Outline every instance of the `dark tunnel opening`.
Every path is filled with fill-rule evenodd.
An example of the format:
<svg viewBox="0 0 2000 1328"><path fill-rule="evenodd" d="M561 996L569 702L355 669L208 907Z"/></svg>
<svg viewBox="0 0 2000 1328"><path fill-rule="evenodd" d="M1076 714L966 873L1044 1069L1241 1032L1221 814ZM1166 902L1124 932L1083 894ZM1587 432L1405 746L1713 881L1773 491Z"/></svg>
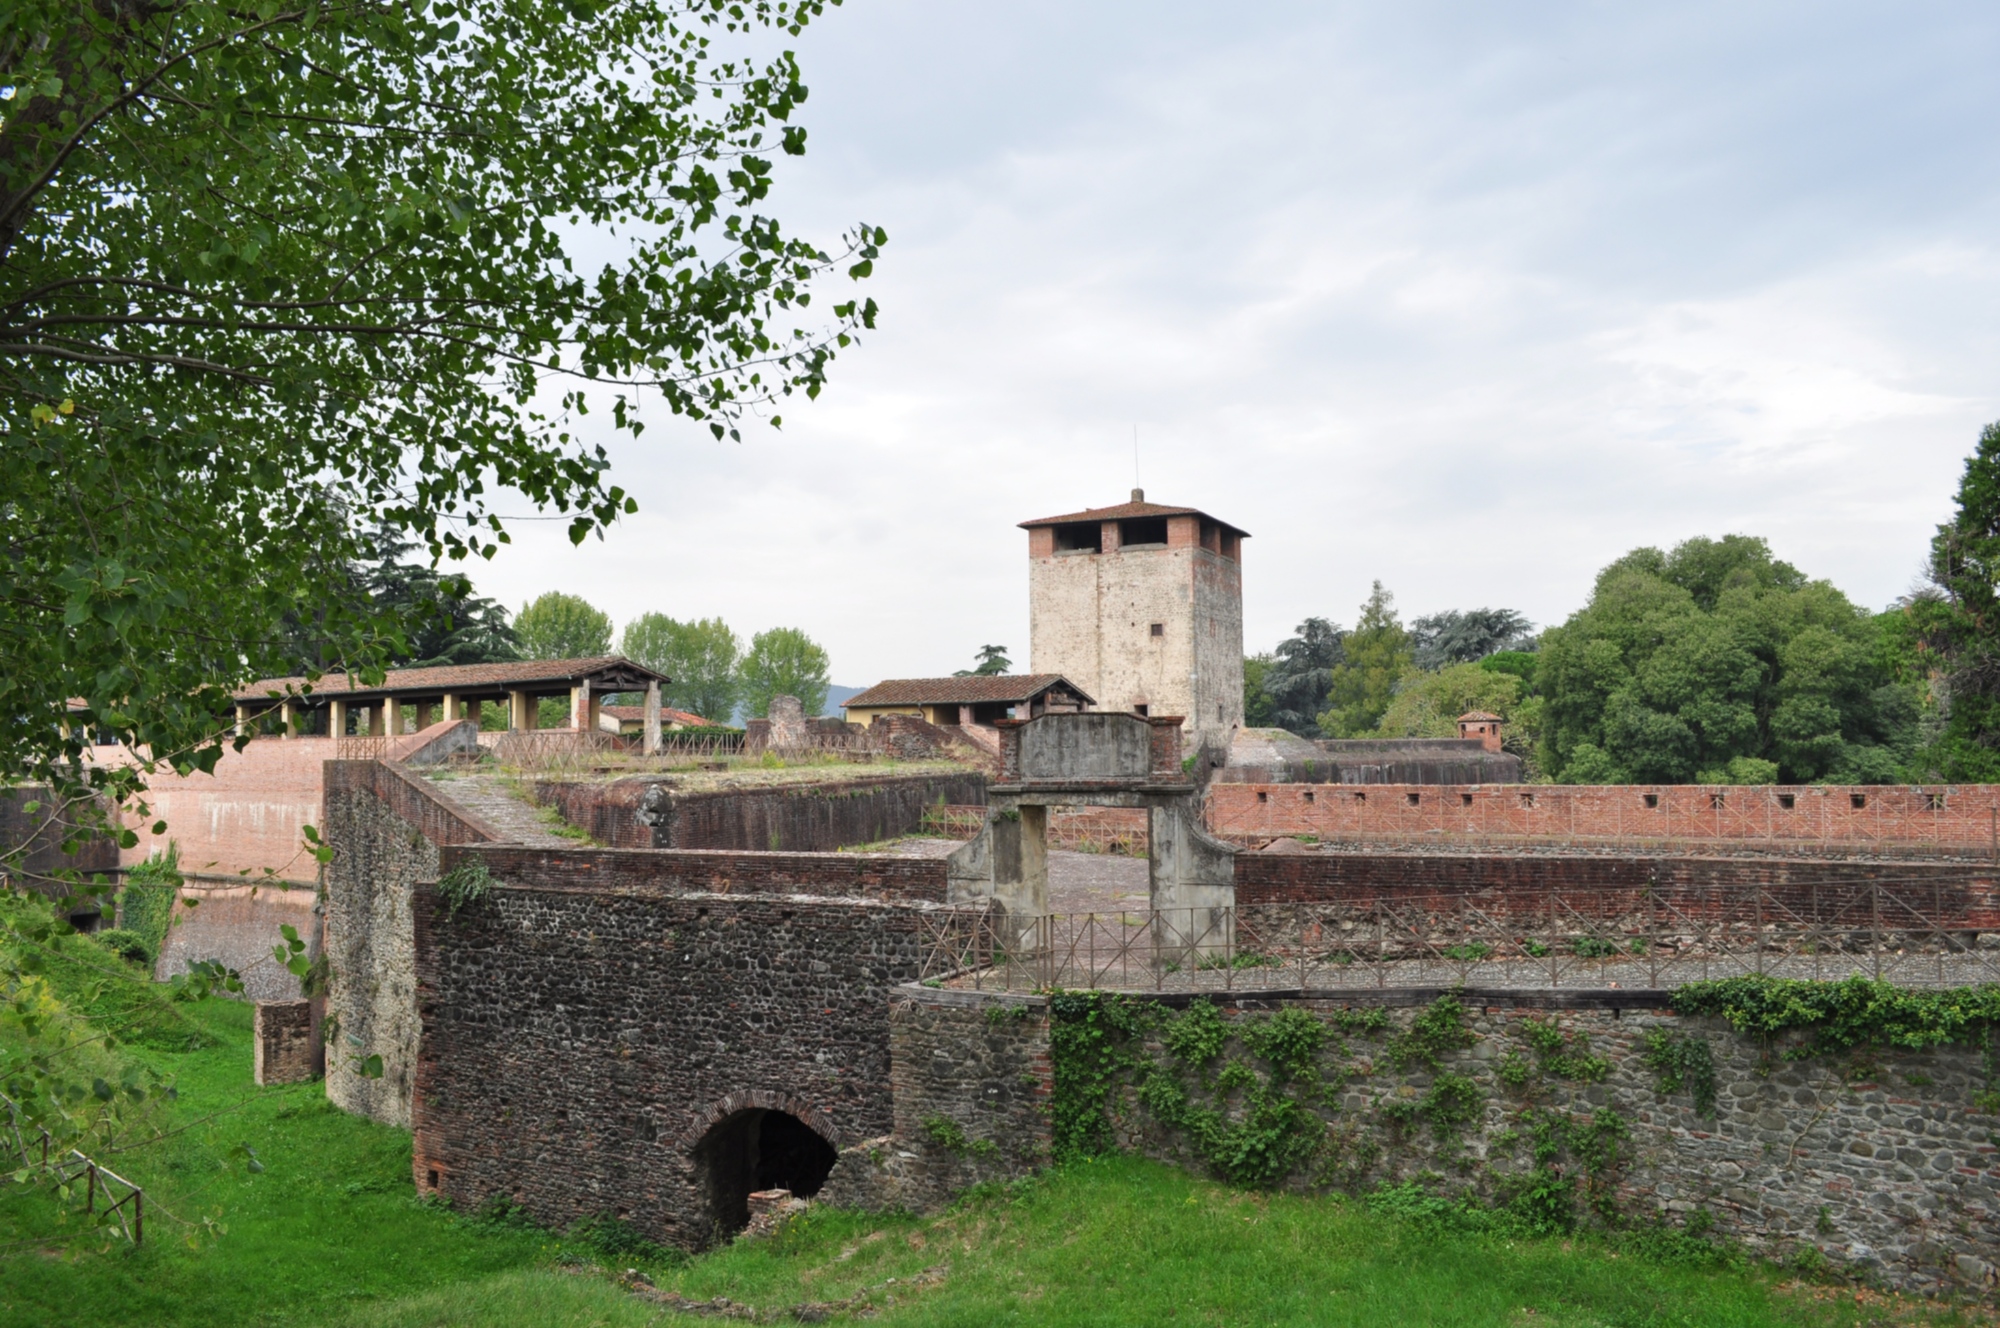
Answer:
<svg viewBox="0 0 2000 1328"><path fill-rule="evenodd" d="M714 1126L696 1147L695 1158L705 1186L710 1218L720 1238L743 1229L749 1222L748 1196L754 1192L783 1189L802 1199L819 1193L837 1157L836 1150L825 1138L794 1116L781 1111L753 1108L734 1113Z"/></svg>

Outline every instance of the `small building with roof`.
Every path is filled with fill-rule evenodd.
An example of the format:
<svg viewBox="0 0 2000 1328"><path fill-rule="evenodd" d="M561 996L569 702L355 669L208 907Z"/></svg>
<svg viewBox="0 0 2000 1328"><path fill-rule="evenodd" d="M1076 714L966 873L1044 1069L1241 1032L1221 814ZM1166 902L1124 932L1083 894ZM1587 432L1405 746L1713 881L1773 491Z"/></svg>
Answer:
<svg viewBox="0 0 2000 1328"><path fill-rule="evenodd" d="M254 724L273 726L281 735L308 734L323 736L392 736L418 731L439 720L478 719L480 703L491 701L506 705L509 731L536 730L541 699L568 697L570 728L596 733L602 726L602 703L608 694L644 693L647 712L660 712L660 687L672 679L621 655L389 670L379 684L371 685L344 673L268 679L249 684L233 693L239 732Z"/></svg>
<svg viewBox="0 0 2000 1328"><path fill-rule="evenodd" d="M1210 766L1222 763L1243 720L1242 545L1247 533L1196 508L1149 503L1136 488L1126 503L1021 522L1029 534L1031 667L1038 673L1059 673L1096 697L1098 708L1150 716L1180 716L1189 742Z"/></svg>
<svg viewBox="0 0 2000 1328"><path fill-rule="evenodd" d="M883 681L842 702L847 721L867 725L878 715L912 715L937 725L991 725L996 719L1015 718L1025 720L1045 713L1082 711L1094 705L1092 697L1059 673L1041 673L1024 675L976 675Z"/></svg>

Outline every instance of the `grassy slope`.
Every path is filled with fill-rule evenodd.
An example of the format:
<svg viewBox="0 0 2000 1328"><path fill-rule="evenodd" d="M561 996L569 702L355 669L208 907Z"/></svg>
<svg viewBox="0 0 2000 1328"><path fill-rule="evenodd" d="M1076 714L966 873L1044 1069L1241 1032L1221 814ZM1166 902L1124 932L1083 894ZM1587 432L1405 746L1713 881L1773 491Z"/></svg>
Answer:
<svg viewBox="0 0 2000 1328"><path fill-rule="evenodd" d="M1878 1322L1896 1306L1856 1307L1849 1296L1814 1304L1775 1291L1769 1274L1681 1269L1614 1254L1593 1243L1432 1237L1336 1199L1245 1194L1139 1160L1121 1159L1074 1167L926 1221L815 1211L774 1240L742 1244L684 1264L649 1267L658 1284L698 1301L721 1295L768 1310L870 1292L884 1324L1467 1324L1768 1325ZM318 1085L262 1090L250 1086L249 1010L227 1002L171 1007L115 984L80 1003L143 1034L141 1055L178 1076L182 1093L172 1112L186 1133L117 1164L183 1220L218 1213L228 1234L185 1242L189 1230L156 1216L143 1252L59 1254L50 1203L43 1196L0 1195L0 1243L40 1235L42 1247L0 1253L0 1326L72 1323L434 1325L624 1325L695 1321L623 1292L600 1276L555 1266L578 1251L547 1234L465 1221L412 1199L408 1136L328 1108ZM237 1143L253 1147L266 1170L254 1175L230 1153ZM911 1292L910 1277L940 1267L942 1282Z"/></svg>

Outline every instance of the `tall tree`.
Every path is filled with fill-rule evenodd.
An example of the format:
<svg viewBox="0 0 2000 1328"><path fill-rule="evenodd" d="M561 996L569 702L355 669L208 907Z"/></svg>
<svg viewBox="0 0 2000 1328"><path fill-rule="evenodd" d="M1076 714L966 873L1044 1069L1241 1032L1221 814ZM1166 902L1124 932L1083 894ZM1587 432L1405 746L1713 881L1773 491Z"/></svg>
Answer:
<svg viewBox="0 0 2000 1328"><path fill-rule="evenodd" d="M89 722L180 766L211 766L225 740L229 688L289 665L287 623L311 619L337 642L333 659L365 672L386 662L399 627L395 606L352 616L316 614L320 570L361 553L344 512L370 512L438 553L491 555L507 538L498 512L521 501L569 515L572 540L634 508L574 423L592 405L635 436L641 394L727 438L745 410L819 392L833 354L875 319L872 300L804 306L821 278L869 276L883 232L862 225L831 252L791 235L765 211L777 156L804 152L805 130L790 121L807 95L794 54L773 48L822 13L822 0L505 0L403 4L356 0L264 6L12 0L0 16L0 425L0 714L0 768L75 779L82 745L61 723L68 698L85 697Z"/></svg>
<svg viewBox="0 0 2000 1328"><path fill-rule="evenodd" d="M604 656L610 653L612 622L611 618L580 597L557 591L548 591L525 606L516 619L514 629L526 657L533 659L560 659Z"/></svg>
<svg viewBox="0 0 2000 1328"><path fill-rule="evenodd" d="M1735 782L1755 774L1792 781L1877 782L1893 778L1911 753L1916 712L1915 694L1881 667L1881 625L1832 587L1775 558L1761 538L1690 539L1667 553L1649 547L1636 550L1603 569L1587 606L1545 634L1534 679L1543 699L1541 767L1570 782Z"/></svg>
<svg viewBox="0 0 2000 1328"><path fill-rule="evenodd" d="M1326 698L1327 706L1318 716L1319 729L1329 737L1349 738L1363 735L1374 729L1387 711L1397 682L1414 663L1414 647L1394 608L1393 596L1376 580L1353 629L1344 637L1344 661L1333 669Z"/></svg>
<svg viewBox="0 0 2000 1328"><path fill-rule="evenodd" d="M621 654L668 675L672 681L663 691L668 704L708 719L728 723L741 689L737 672L742 652L741 641L720 617L680 622L661 613L647 613L627 624L621 636Z"/></svg>
<svg viewBox="0 0 2000 1328"><path fill-rule="evenodd" d="M755 635L741 665L742 699L752 716L767 716L773 696L792 695L799 699L807 716L817 716L823 711L830 686L828 653L801 630L793 628L775 628Z"/></svg>
<svg viewBox="0 0 2000 1328"><path fill-rule="evenodd" d="M1437 671L1411 670L1398 684L1388 706L1375 731L1375 737L1450 738L1458 737L1457 718L1469 711L1486 711L1499 715L1510 746L1519 746L1524 735L1517 731L1524 688L1517 675L1481 668L1477 663L1457 663Z"/></svg>
<svg viewBox="0 0 2000 1328"><path fill-rule="evenodd" d="M1414 619L1409 628L1417 666L1431 671L1455 664L1474 662L1497 652L1528 649L1533 644L1532 625L1524 615L1511 609L1483 608L1463 611L1453 610Z"/></svg>
<svg viewBox="0 0 2000 1328"><path fill-rule="evenodd" d="M956 671L955 677L1005 675L1013 662L1007 657L1005 645L984 645L976 653L976 663L973 669Z"/></svg>
<svg viewBox="0 0 2000 1328"><path fill-rule="evenodd" d="M1265 703L1261 708L1267 723L1306 737L1317 733L1317 716L1324 707L1334 670L1344 659L1343 630L1326 619L1310 616L1298 625L1295 636L1279 644L1260 673ZM1246 703L1246 723L1253 707ZM1246 665L1246 687L1251 673Z"/></svg>
<svg viewBox="0 0 2000 1328"><path fill-rule="evenodd" d="M2000 781L2000 423L1986 425L1960 479L1953 520L1939 527L1933 540L1928 570L1930 590L1908 604L1905 611L1920 643L1937 662L1938 690L1945 713L1944 730L1930 750L1933 763L1943 778L1971 782Z"/></svg>

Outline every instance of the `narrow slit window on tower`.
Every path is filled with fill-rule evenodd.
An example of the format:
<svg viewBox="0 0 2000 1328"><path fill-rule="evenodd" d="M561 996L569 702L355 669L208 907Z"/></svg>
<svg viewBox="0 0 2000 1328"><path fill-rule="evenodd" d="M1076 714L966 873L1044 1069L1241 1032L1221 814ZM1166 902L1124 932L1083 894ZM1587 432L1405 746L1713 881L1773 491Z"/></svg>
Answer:
<svg viewBox="0 0 2000 1328"><path fill-rule="evenodd" d="M1308 804L1315 803L1315 795L1313 791L1308 790L1303 793L1303 801Z"/></svg>
<svg viewBox="0 0 2000 1328"><path fill-rule="evenodd" d="M1264 803L1268 802L1268 792L1264 791L1259 791L1256 796L1258 803Z"/></svg>
<svg viewBox="0 0 2000 1328"><path fill-rule="evenodd" d="M1867 795L1856 793L1850 795L1851 808L1856 809L1864 809L1867 805Z"/></svg>
<svg viewBox="0 0 2000 1328"><path fill-rule="evenodd" d="M1710 794L1710 801L1712 809L1721 809L1725 806L1726 796L1725 794L1718 792Z"/></svg>
<svg viewBox="0 0 2000 1328"><path fill-rule="evenodd" d="M1158 622L1150 623L1150 636L1157 638L1164 638L1164 623Z"/></svg>
<svg viewBox="0 0 2000 1328"><path fill-rule="evenodd" d="M1657 809L1659 805L1659 795L1656 793L1647 793L1642 795L1644 806L1649 809Z"/></svg>
<svg viewBox="0 0 2000 1328"><path fill-rule="evenodd" d="M1149 712L1149 706L1144 703L1138 703L1133 706L1133 713L1144 718Z"/></svg>
<svg viewBox="0 0 2000 1328"><path fill-rule="evenodd" d="M1353 796L1356 803L1365 803L1367 796L1365 792L1356 792Z"/></svg>

